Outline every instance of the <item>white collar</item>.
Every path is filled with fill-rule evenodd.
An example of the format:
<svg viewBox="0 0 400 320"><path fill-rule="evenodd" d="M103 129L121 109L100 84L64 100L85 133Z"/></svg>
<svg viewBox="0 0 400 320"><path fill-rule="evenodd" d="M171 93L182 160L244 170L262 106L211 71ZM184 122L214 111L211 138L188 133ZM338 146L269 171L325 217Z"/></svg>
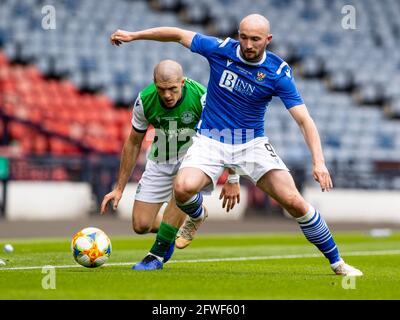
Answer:
<svg viewBox="0 0 400 320"><path fill-rule="evenodd" d="M262 59L258 62L250 62L244 59L240 54L240 45L237 46L236 55L243 63L254 66L261 65L266 59L266 53L265 50Z"/></svg>

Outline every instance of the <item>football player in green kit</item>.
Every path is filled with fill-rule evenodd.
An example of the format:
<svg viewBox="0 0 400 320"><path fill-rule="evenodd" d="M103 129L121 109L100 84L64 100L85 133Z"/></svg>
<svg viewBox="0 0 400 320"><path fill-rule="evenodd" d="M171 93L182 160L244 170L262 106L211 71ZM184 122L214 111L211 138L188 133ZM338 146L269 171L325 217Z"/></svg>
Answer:
<svg viewBox="0 0 400 320"><path fill-rule="evenodd" d="M132 215L132 223L134 231L139 234L143 234L151 232L157 233L157 238L149 253L165 262L172 256L175 244L175 239L181 226L181 231L176 241L176 247L183 248L190 244L196 231L207 215L201 220L193 221L177 207L172 196L173 180L179 168L184 155L191 144L192 137L195 133L195 128L200 118L205 100L206 88L202 85L195 81L184 77L182 67L177 62L170 60L163 60L154 68L154 82L142 90L135 101L132 120L132 130L123 147L117 183L113 191L105 195L101 207L101 213L105 214L108 203L113 202L113 209L116 209L134 167L149 125L154 126L155 134L148 157L145 170L138 185ZM229 179L223 187L220 198L223 198L223 207L227 207L228 212L240 199L240 187L237 179ZM163 216L158 215L161 205L168 203ZM230 168L230 174L235 175Z"/></svg>

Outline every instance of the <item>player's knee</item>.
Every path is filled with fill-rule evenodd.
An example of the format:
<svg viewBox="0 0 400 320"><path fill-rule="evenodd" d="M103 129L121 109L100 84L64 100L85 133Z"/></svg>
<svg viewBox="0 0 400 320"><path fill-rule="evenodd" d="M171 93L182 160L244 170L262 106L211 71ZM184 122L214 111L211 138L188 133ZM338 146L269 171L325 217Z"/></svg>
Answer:
<svg viewBox="0 0 400 320"><path fill-rule="evenodd" d="M196 189L195 189L193 184L192 186L189 182L182 180L176 180L174 184L174 190L175 198L178 203L183 203L187 201L196 193Z"/></svg>
<svg viewBox="0 0 400 320"><path fill-rule="evenodd" d="M297 193L293 193L287 197L285 206L289 213L291 213L293 216L298 217L303 215L303 210L305 206L305 202L301 195Z"/></svg>
<svg viewBox="0 0 400 320"><path fill-rule="evenodd" d="M147 223L144 221L133 221L132 226L135 233L140 234L146 234L150 232L151 230L151 225Z"/></svg>

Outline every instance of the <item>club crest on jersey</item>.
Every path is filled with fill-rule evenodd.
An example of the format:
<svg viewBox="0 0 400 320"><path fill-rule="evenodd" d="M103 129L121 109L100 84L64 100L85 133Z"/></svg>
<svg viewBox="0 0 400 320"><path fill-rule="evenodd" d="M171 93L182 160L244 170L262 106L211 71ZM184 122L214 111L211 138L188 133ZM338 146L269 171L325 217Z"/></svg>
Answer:
<svg viewBox="0 0 400 320"><path fill-rule="evenodd" d="M266 75L266 74L260 71L258 71L256 76L256 80L261 82L262 81L265 79Z"/></svg>
<svg viewBox="0 0 400 320"><path fill-rule="evenodd" d="M182 113L181 118L182 123L187 124L189 124L193 122L194 118L194 114L190 111L186 111Z"/></svg>

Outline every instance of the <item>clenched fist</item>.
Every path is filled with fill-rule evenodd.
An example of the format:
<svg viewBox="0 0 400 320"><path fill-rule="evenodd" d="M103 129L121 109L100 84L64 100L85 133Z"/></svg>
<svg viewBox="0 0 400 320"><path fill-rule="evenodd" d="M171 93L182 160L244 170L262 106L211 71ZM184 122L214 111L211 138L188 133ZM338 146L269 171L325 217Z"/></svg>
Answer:
<svg viewBox="0 0 400 320"><path fill-rule="evenodd" d="M124 42L129 42L133 40L133 33L128 31L118 29L118 30L113 33L110 38L111 43L114 45L118 46Z"/></svg>

